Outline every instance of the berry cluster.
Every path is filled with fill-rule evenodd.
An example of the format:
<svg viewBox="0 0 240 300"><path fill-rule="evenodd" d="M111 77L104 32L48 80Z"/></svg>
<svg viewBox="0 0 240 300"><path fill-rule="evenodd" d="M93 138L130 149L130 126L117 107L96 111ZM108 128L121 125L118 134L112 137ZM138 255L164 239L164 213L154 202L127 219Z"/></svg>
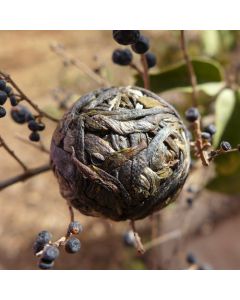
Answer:
<svg viewBox="0 0 240 300"><path fill-rule="evenodd" d="M40 258L38 265L39 268L44 270L48 269L52 269L54 265L54 261L59 257L60 252L58 248L61 246L65 246L65 251L72 254L76 253L80 250L81 246L81 242L78 238L71 236L79 234L83 231L83 227L80 223L76 221L72 221L69 225L67 235L61 238L57 242L52 242L52 234L47 231L42 231L39 233L33 246L34 254Z"/></svg>
<svg viewBox="0 0 240 300"><path fill-rule="evenodd" d="M149 40L145 36L141 35L139 30L113 30L113 37L116 42L121 45L130 45L133 52L137 53L138 54L145 55L146 61L148 68L151 68L155 66L157 61L156 57L153 53L149 52L147 52L149 49ZM131 65L133 57L131 50L127 48L123 49L117 49L113 52L112 57L113 63L123 66Z"/></svg>
<svg viewBox="0 0 240 300"><path fill-rule="evenodd" d="M40 139L39 131L43 131L45 128L45 124L40 121L36 121L39 119L38 118L32 115L32 114L28 109L28 108L24 106L19 104L11 109L11 116L14 121L19 124L23 124L27 123L28 124L28 128L32 131L31 132L29 136L29 139L34 142L38 142Z"/></svg>
<svg viewBox="0 0 240 300"><path fill-rule="evenodd" d="M12 88L8 85L7 84L5 80L1 79L0 80L0 118L2 118L6 115L6 111L4 107L3 106L6 102L9 97L9 99L12 107L18 105L18 101L16 97L13 92Z"/></svg>

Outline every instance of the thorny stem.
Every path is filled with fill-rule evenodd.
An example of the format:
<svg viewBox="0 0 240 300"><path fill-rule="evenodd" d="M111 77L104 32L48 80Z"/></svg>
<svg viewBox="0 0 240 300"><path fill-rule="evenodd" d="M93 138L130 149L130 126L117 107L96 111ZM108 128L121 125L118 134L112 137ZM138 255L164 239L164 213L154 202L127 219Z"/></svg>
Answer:
<svg viewBox="0 0 240 300"><path fill-rule="evenodd" d="M149 83L149 76L148 69L149 71L146 58L145 54L141 54L141 62L143 67L143 71L142 75L144 84L144 88L147 89L149 89L150 88Z"/></svg>
<svg viewBox="0 0 240 300"><path fill-rule="evenodd" d="M238 148L235 148L225 151L222 149L218 149L213 151L213 154L211 154L211 151L208 158L209 162L210 161L217 157L217 156L228 153L232 152L236 152L237 150L239 153L239 149Z"/></svg>
<svg viewBox="0 0 240 300"><path fill-rule="evenodd" d="M48 164L35 168L31 169L29 169L23 173L5 180L1 181L0 184L0 191L18 182L24 181L32 177L42 173L50 170L50 165Z"/></svg>
<svg viewBox="0 0 240 300"><path fill-rule="evenodd" d="M186 31L182 30L180 32L180 40L181 48L183 52L184 59L185 59L189 75L190 82L192 86L193 91L192 96L193 106L197 107L198 106L197 99L197 81L195 73L191 60L190 60L186 45L185 32Z"/></svg>
<svg viewBox="0 0 240 300"><path fill-rule="evenodd" d="M134 234L136 245L137 250L140 254L144 254L145 250L143 245L141 241L141 239L139 235L136 230L135 226L135 222L132 220L131 219L130 224Z"/></svg>
<svg viewBox="0 0 240 300"><path fill-rule="evenodd" d="M26 173L28 169L28 168L22 161L7 144L4 139L0 136L0 146L1 146L14 158L23 169Z"/></svg>
<svg viewBox="0 0 240 300"><path fill-rule="evenodd" d="M51 50L56 54L64 59L67 63L72 65L74 66L86 74L93 80L101 86L105 87L110 86L110 84L107 80L103 78L99 75L94 72L90 67L78 59L72 57L67 53L66 52L62 45L51 45Z"/></svg>
<svg viewBox="0 0 240 300"><path fill-rule="evenodd" d="M45 117L54 122L58 122L59 121L58 119L53 117L47 113L41 110L35 103L30 100L27 96L19 87L11 77L11 76L1 71L0 70L0 74L4 79L5 80L11 84L19 94L20 96L20 101L25 100L31 106L39 113L39 117Z"/></svg>

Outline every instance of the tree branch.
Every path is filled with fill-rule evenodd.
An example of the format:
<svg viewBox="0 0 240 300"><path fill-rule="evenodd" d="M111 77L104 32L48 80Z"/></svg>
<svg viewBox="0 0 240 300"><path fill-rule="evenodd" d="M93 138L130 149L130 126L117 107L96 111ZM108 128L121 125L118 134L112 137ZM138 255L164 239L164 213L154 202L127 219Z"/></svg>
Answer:
<svg viewBox="0 0 240 300"><path fill-rule="evenodd" d="M86 74L93 80L101 86L104 87L110 86L111 85L107 80L103 78L99 75L94 72L89 66L77 59L72 57L67 53L62 45L51 45L51 50L56 54L64 59L67 63L72 65L74 66Z"/></svg>
<svg viewBox="0 0 240 300"><path fill-rule="evenodd" d="M35 168L31 169L29 169L25 172L18 175L2 181L0 183L0 191L1 191L6 188L18 182L24 181L32 177L42 173L50 170L50 165L48 164Z"/></svg>
<svg viewBox="0 0 240 300"><path fill-rule="evenodd" d="M186 31L182 30L180 31L181 35L180 40L181 47L183 54L188 70L190 82L192 86L193 91L192 96L193 106L197 107L198 103L197 102L197 90L196 85L197 87L197 81L195 73L191 60L190 60L186 45L185 32Z"/></svg>
<svg viewBox="0 0 240 300"><path fill-rule="evenodd" d="M23 169L25 171L29 170L28 169L28 168L22 161L7 144L4 139L0 136L0 146L1 146L14 158Z"/></svg>
<svg viewBox="0 0 240 300"><path fill-rule="evenodd" d="M11 84L19 94L20 98L20 101L24 100L29 103L29 105L33 107L34 110L38 112L40 117L45 117L52 121L56 122L60 121L58 119L53 117L47 113L43 111L34 103L30 100L27 96L19 87L11 77L10 75L5 73L1 71L0 70L0 74L3 78L5 80Z"/></svg>

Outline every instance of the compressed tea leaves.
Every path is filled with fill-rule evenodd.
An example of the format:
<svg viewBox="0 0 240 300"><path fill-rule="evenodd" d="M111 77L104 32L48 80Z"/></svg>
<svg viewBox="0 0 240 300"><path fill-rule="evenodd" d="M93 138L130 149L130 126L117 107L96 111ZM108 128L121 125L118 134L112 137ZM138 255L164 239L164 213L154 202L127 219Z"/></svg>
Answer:
<svg viewBox="0 0 240 300"><path fill-rule="evenodd" d="M184 125L176 110L165 101L155 94L142 88L134 87L117 87L97 90L81 97L63 117L53 135L51 146L51 165L58 180L62 196L68 200L71 205L86 215L109 218L118 221L130 219L135 220L143 218L161 209L173 201L185 182L188 173L190 161L189 143Z"/></svg>

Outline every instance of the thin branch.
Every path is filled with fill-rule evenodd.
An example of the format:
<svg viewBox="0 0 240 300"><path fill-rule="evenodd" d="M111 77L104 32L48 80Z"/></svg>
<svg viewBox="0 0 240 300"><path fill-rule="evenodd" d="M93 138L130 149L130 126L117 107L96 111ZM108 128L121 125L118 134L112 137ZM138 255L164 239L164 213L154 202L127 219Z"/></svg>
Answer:
<svg viewBox="0 0 240 300"><path fill-rule="evenodd" d="M135 226L135 222L132 220L131 219L130 224L134 234L136 245L137 250L140 254L144 254L145 250L143 245L141 241L141 239L139 235L136 230Z"/></svg>
<svg viewBox="0 0 240 300"><path fill-rule="evenodd" d="M192 123L193 128L193 132L195 136L195 145L197 149L197 154L200 158L204 166L208 166L209 164L208 156L208 152L204 149L203 144L203 142L201 134L200 120L199 119Z"/></svg>
<svg viewBox="0 0 240 300"><path fill-rule="evenodd" d="M25 172L18 175L2 181L0 183L0 191L16 183L24 181L32 177L42 173L50 170L50 165L48 164L35 168L31 169L29 169Z"/></svg>
<svg viewBox="0 0 240 300"><path fill-rule="evenodd" d="M4 139L0 136L0 146L1 146L14 158L23 169L25 172L29 169L28 168L22 161L7 144Z"/></svg>
<svg viewBox="0 0 240 300"><path fill-rule="evenodd" d="M35 144L37 143L33 143L27 139L21 136L17 135L16 134L16 138L20 140L20 141L33 147L47 154L51 153L50 152L45 146L41 140L40 139L39 143Z"/></svg>
<svg viewBox="0 0 240 300"><path fill-rule="evenodd" d="M144 84L144 88L148 89L150 88L149 83L149 75L148 71L149 71L146 58L145 54L142 54L141 57L141 62L143 67L143 71L142 75Z"/></svg>
<svg viewBox="0 0 240 300"><path fill-rule="evenodd" d="M186 31L182 30L180 31L181 35L180 41L181 45L181 48L183 52L184 59L185 59L188 70L190 82L192 86L193 91L192 96L193 106L197 107L198 103L197 102L197 81L195 73L191 60L190 60L186 45L185 32Z"/></svg>
<svg viewBox="0 0 240 300"><path fill-rule="evenodd" d="M176 239L181 238L182 234L181 230L177 230L179 229L172 231L168 233L162 235L157 238L152 240L144 245L144 248L146 251L156 246L164 243L169 241L173 239Z"/></svg>
<svg viewBox="0 0 240 300"><path fill-rule="evenodd" d="M103 78L99 75L94 72L90 67L78 59L74 58L67 53L64 48L60 45L50 45L51 49L54 53L63 58L65 62L74 66L86 74L93 80L101 86L103 87L107 87L111 85L107 80Z"/></svg>
<svg viewBox="0 0 240 300"><path fill-rule="evenodd" d="M29 103L29 104L33 109L39 113L39 117L45 117L52 121L56 122L60 121L58 119L53 117L47 113L43 111L34 103L30 100L27 96L19 87L11 77L10 75L5 73L1 71L0 70L0 74L4 79L5 80L11 84L19 94L20 95L20 99L21 101L24 100Z"/></svg>

